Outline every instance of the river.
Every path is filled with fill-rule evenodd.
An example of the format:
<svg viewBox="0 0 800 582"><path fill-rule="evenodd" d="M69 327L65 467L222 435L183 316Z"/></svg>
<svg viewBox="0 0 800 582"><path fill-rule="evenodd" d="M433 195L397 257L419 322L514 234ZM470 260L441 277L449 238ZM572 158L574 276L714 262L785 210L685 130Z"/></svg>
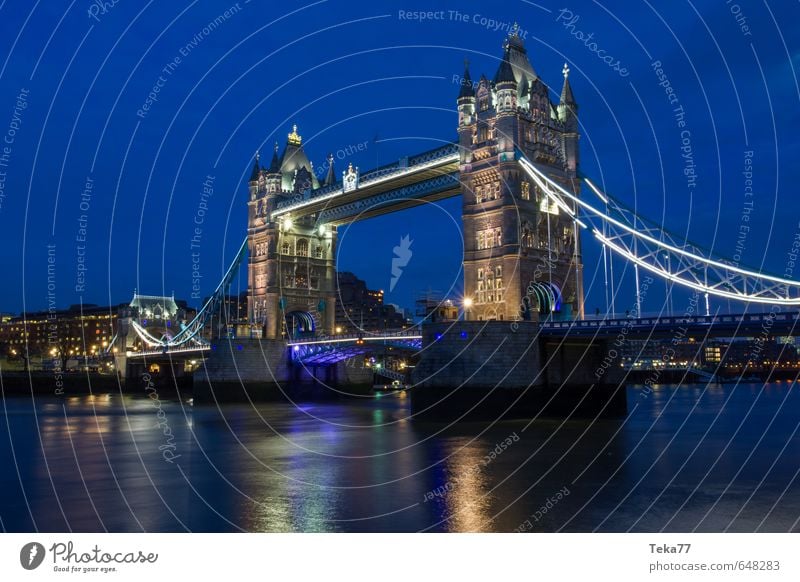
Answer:
<svg viewBox="0 0 800 582"><path fill-rule="evenodd" d="M212 406L118 394L56 398L5 397L0 426L0 525L4 531L130 532L217 531L311 532L522 531L676 531L797 531L800 517L800 390L791 383L766 384L658 386L651 392L639 387L629 387L629 416L616 420L539 420L447 425L409 419L406 394L331 403L265 404Z"/></svg>

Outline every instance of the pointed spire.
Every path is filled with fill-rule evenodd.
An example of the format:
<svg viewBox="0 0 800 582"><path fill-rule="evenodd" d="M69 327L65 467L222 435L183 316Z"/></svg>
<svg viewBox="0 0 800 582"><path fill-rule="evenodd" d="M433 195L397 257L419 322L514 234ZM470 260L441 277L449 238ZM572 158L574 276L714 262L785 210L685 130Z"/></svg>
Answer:
<svg viewBox="0 0 800 582"><path fill-rule="evenodd" d="M466 58L464 62L465 66L464 76L461 81L461 89L458 97L459 99L466 98L473 98L475 94L469 70L469 62Z"/></svg>
<svg viewBox="0 0 800 582"><path fill-rule="evenodd" d="M506 44L503 58L494 79L495 86L502 83L516 83L516 80L513 68L510 61L510 52L509 45Z"/></svg>
<svg viewBox="0 0 800 582"><path fill-rule="evenodd" d="M269 173L273 174L279 172L280 168L280 162L278 154L279 147L277 140L274 145L274 151L273 155L269 169Z"/></svg>
<svg viewBox="0 0 800 582"><path fill-rule="evenodd" d="M250 178L250 182L257 181L260 173L259 160L259 152L257 151L255 155L254 163Z"/></svg>
<svg viewBox="0 0 800 582"><path fill-rule="evenodd" d="M564 83L561 94L560 101L561 104L570 105L574 105L576 104L571 87L568 79L570 70L567 64L565 63L562 73L564 77Z"/></svg>
<svg viewBox="0 0 800 582"><path fill-rule="evenodd" d="M334 184L336 181L336 176L334 166L334 155L330 152L327 159L328 163L328 168L326 176L324 182L324 186L328 186Z"/></svg>

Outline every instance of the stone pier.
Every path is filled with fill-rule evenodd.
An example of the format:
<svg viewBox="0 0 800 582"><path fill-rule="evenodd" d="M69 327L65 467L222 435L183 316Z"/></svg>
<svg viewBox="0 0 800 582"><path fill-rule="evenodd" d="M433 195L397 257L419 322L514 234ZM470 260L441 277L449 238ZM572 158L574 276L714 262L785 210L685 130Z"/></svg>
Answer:
<svg viewBox="0 0 800 582"><path fill-rule="evenodd" d="M262 339L220 339L213 342L211 351L202 367L194 374L194 402L266 401L271 400L295 401L324 400L370 393L372 385L372 371L361 367L347 366L346 362L323 366L305 366L292 360L284 340Z"/></svg>
<svg viewBox="0 0 800 582"><path fill-rule="evenodd" d="M608 352L605 341L586 338L551 341L541 334L537 322L461 321L446 323L436 323L423 326L423 349L420 361L414 370L411 394L412 411L416 416L436 420L513 418L612 416L624 415L627 410L625 388L616 369L607 367L598 375Z"/></svg>

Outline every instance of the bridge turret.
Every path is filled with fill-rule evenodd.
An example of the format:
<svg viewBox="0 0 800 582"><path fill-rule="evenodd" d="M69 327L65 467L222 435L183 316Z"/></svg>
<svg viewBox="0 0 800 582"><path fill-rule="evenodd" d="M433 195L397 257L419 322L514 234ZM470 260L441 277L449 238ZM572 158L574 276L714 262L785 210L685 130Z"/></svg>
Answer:
<svg viewBox="0 0 800 582"><path fill-rule="evenodd" d="M565 130L562 137L564 152L564 156L568 169L573 176L576 175L579 162L579 154L578 143L579 137L578 114L578 106L575 100L569 79L569 66L565 63L562 73L564 77L564 82L558 107L558 116L560 121L564 124Z"/></svg>
<svg viewBox="0 0 800 582"><path fill-rule="evenodd" d="M261 170L259 164L259 152L257 151L254 159L254 163L249 181L249 193L251 201L255 200L258 190L258 183Z"/></svg>
<svg viewBox="0 0 800 582"><path fill-rule="evenodd" d="M269 167L265 172L265 189L268 194L275 194L281 191L281 185L282 177L280 169L280 161L278 153L279 147L277 140L274 145L274 149L272 159Z"/></svg>
<svg viewBox="0 0 800 582"><path fill-rule="evenodd" d="M566 188L575 188L571 179L577 166L577 120L571 87L567 84L563 108L551 101L548 88L531 65L516 25L506 39L502 58L492 84L483 75L475 92L476 111L474 125L462 126L464 98L459 98L459 132L462 149L460 180L463 185L463 201L465 297L470 300L469 319L484 320L498 319L513 320L552 316L557 319L573 318L583 313L582 267L578 239L572 217L552 203L520 169L516 154L521 153ZM560 111L564 112L566 121L560 120Z"/></svg>
<svg viewBox="0 0 800 582"><path fill-rule="evenodd" d="M507 41L503 57L494 80L496 95L496 116L494 136L496 141L498 154L505 152L510 154L513 161L514 144L516 139L518 124L516 117L517 108L518 86L510 60L510 45Z"/></svg>
<svg viewBox="0 0 800 582"><path fill-rule="evenodd" d="M334 157L333 153L329 153L327 158L328 166L326 175L323 186L330 186L336 182L336 175L334 165Z"/></svg>
<svg viewBox="0 0 800 582"><path fill-rule="evenodd" d="M457 101L459 121L458 133L462 164L467 164L471 162L471 149L476 118L476 103L475 92L469 70L469 62L465 59L465 69L464 74L461 80L461 87Z"/></svg>

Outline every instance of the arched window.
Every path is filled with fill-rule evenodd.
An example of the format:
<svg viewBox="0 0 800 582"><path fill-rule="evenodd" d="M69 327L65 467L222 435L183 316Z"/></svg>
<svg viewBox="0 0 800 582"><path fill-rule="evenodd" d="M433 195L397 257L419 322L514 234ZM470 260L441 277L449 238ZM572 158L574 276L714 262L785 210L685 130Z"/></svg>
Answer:
<svg viewBox="0 0 800 582"><path fill-rule="evenodd" d="M299 239L296 244L296 255L302 257L308 257L309 246L308 245L308 240L304 239Z"/></svg>
<svg viewBox="0 0 800 582"><path fill-rule="evenodd" d="M322 246L321 245L317 245L315 249L315 258L320 259L324 257L324 250Z"/></svg>
<svg viewBox="0 0 800 582"><path fill-rule="evenodd" d="M295 279L294 283L296 288L308 288L308 281L307 270L305 266L298 266L295 271Z"/></svg>

